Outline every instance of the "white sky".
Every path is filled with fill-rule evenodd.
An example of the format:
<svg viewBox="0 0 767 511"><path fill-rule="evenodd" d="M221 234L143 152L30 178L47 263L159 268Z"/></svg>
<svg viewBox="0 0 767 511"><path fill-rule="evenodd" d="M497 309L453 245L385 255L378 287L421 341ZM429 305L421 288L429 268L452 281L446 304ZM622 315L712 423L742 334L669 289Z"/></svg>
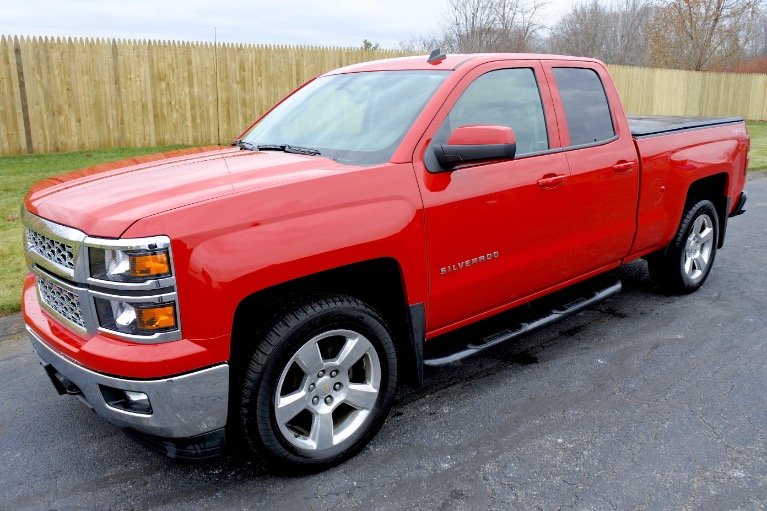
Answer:
<svg viewBox="0 0 767 511"><path fill-rule="evenodd" d="M214 27L219 42L357 47L366 39L392 49L398 48L398 41L408 39L412 36L437 32L445 0L284 0L262 1L156 0L0 0L0 35L21 35L203 41L214 41ZM574 0L548 0L545 23L552 23L571 6Z"/></svg>

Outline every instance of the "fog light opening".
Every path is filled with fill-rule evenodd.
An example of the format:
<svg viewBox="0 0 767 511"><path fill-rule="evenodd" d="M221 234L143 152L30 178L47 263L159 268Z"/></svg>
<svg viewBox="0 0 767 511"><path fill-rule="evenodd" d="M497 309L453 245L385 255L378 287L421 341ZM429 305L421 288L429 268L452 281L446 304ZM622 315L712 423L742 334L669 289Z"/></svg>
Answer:
<svg viewBox="0 0 767 511"><path fill-rule="evenodd" d="M153 412L149 398L145 393L141 392L113 388L101 385L100 389L106 403L110 407L120 410L138 414L151 415Z"/></svg>

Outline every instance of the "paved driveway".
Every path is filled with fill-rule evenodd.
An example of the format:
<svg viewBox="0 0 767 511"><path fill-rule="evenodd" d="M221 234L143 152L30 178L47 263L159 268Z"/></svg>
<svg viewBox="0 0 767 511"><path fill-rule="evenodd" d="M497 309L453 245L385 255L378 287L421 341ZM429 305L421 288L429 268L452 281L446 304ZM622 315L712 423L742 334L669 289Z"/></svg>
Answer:
<svg viewBox="0 0 767 511"><path fill-rule="evenodd" d="M416 392L404 389L380 434L359 456L341 466L317 475L293 478L270 475L257 464L226 459L202 464L183 464L145 450L72 399L57 397L25 340L17 334L18 317L0 320L0 509L151 509L155 510L224 509L749 509L767 509L767 237L767 178L763 173L750 176L748 214L731 220L726 247L719 253L710 279L698 293L682 297L661 296L651 287L644 263L636 262L615 272L624 282L624 292L592 309L503 348L451 367L427 371L427 387Z"/></svg>

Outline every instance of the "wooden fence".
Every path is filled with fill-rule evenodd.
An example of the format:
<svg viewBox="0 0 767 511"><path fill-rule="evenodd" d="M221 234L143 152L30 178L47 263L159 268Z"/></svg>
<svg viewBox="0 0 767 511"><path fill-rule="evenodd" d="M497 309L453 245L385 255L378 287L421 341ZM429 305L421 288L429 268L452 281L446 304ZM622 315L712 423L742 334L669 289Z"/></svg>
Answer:
<svg viewBox="0 0 767 511"><path fill-rule="evenodd" d="M227 143L269 107L304 81L331 69L363 61L403 55L395 51L370 51L355 49L176 42L28 38L4 37L0 37L0 154L48 153L102 148L178 144ZM644 114L695 115L739 115L751 120L767 120L767 75L715 74L610 66L628 113Z"/></svg>
<svg viewBox="0 0 767 511"><path fill-rule="evenodd" d="M331 69L372 59L400 56L401 52L354 49L175 42L99 40L0 37L0 154L47 153L114 147L133 147L175 144L207 144L218 141L228 143L268 108L306 80Z"/></svg>
<svg viewBox="0 0 767 511"><path fill-rule="evenodd" d="M767 74L709 73L677 70L644 68L608 65L621 97L625 111L632 114L660 115L709 116L738 116L750 121L760 121L767 120Z"/></svg>

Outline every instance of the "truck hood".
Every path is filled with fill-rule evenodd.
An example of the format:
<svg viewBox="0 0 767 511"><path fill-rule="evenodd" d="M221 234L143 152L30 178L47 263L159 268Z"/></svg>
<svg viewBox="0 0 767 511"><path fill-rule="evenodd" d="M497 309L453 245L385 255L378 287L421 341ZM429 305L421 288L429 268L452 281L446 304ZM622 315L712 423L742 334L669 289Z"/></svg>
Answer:
<svg viewBox="0 0 767 511"><path fill-rule="evenodd" d="M210 146L139 157L105 164L68 173L41 181L30 189L25 199L25 207L32 213L55 222L75 228L93 236L117 238L132 224L142 218L169 210L247 189L271 187L314 178L324 174L353 170L347 165L340 165L327 158L275 152L250 152L228 147Z"/></svg>

